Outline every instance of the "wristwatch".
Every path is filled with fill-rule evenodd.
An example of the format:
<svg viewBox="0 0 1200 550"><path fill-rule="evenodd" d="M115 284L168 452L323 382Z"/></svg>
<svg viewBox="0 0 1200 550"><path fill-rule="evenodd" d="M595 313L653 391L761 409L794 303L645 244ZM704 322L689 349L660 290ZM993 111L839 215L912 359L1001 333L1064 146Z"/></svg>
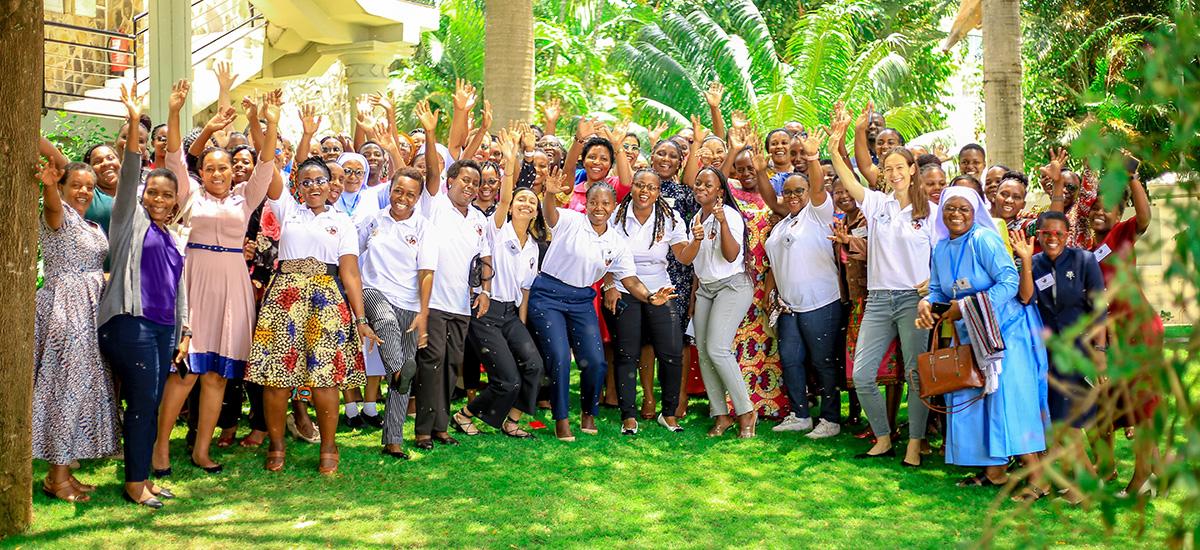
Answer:
<svg viewBox="0 0 1200 550"><path fill-rule="evenodd" d="M481 290L479 294L485 296L489 298L489 301L492 297L492 293L488 290Z"/></svg>
<svg viewBox="0 0 1200 550"><path fill-rule="evenodd" d="M355 324L358 325L364 325L368 323L368 320L364 317L357 317L355 320Z"/></svg>

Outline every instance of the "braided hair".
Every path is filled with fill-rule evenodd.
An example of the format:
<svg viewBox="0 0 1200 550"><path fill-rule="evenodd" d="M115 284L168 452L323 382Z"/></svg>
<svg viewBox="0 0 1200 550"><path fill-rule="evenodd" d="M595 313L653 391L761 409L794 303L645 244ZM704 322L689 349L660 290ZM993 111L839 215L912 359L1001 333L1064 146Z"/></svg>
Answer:
<svg viewBox="0 0 1200 550"><path fill-rule="evenodd" d="M673 224L674 220L671 207L666 202L660 192L652 206L652 214L654 221L654 231L653 238L648 248L652 248L663 237L667 220ZM622 232L629 236L626 226L626 217L634 194L631 190L618 206L615 215L619 222ZM634 182L643 174L648 174L658 180L661 187L662 177L650 169L644 168L637 171L633 176Z"/></svg>
<svg viewBox="0 0 1200 550"><path fill-rule="evenodd" d="M323 173L327 180L332 180L331 170L324 160L318 157L309 157L302 162L291 171L289 185L292 196L298 204L303 205L306 203L301 198L299 179L301 173L308 168L317 168Z"/></svg>
<svg viewBox="0 0 1200 550"><path fill-rule="evenodd" d="M737 201L734 197L729 186L728 179L722 171L711 166L702 168L697 174L696 179L699 180L700 176L707 172L711 172L716 175L722 191L722 201L723 205L731 207L745 220L745 216ZM743 240L742 244L743 252L743 265L744 271L748 276L753 273L753 262L749 246L750 238L748 224L743 223Z"/></svg>

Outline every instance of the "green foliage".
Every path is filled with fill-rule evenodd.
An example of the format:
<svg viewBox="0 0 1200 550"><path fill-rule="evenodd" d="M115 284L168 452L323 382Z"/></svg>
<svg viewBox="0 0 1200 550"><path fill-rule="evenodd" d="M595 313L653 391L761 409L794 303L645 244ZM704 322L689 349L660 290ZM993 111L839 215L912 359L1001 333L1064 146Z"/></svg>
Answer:
<svg viewBox="0 0 1200 550"><path fill-rule="evenodd" d="M835 102L843 101L857 108L873 98L892 124L911 137L935 128L942 123L940 96L943 85L952 70L949 56L932 51L941 34L936 31L937 15L944 13L947 5L921 0L895 5L869 0L824 4L807 10L790 25L786 44L775 43L764 14L749 0L674 4L655 21L645 25L631 41L618 45L612 57L613 64L627 75L635 90L636 121L648 126L663 119L676 130L694 115L711 124L701 92L711 80L720 82L726 90L721 111L743 110L760 129L774 128L791 119L811 127L827 123ZM905 16L890 16L894 9Z"/></svg>
<svg viewBox="0 0 1200 550"><path fill-rule="evenodd" d="M52 129L42 132L44 136L58 147L70 161L83 161L83 155L89 147L95 144L105 142L112 142L113 138L112 133L103 127L99 122L92 118L78 116L64 111L53 111L55 117Z"/></svg>

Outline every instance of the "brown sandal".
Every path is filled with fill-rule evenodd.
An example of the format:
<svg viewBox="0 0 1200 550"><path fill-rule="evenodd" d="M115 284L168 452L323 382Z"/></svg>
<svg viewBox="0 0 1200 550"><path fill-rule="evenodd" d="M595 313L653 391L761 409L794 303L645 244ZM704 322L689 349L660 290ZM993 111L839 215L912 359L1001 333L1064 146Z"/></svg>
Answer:
<svg viewBox="0 0 1200 550"><path fill-rule="evenodd" d="M267 471L276 472L281 471L284 467L285 463L286 451L268 451L266 461L264 467Z"/></svg>
<svg viewBox="0 0 1200 550"><path fill-rule="evenodd" d="M96 491L96 486L83 483L77 479L72 475L67 479L71 482L75 489L84 493L90 493Z"/></svg>
<svg viewBox="0 0 1200 550"><path fill-rule="evenodd" d="M69 502L76 503L81 503L90 501L90 496L85 493L79 491L75 488L70 479L66 479L51 486L47 478L43 483L42 488L43 492L48 496Z"/></svg>
<svg viewBox="0 0 1200 550"><path fill-rule="evenodd" d="M319 465L318 469L319 473L328 475L336 473L340 462L340 451L336 451L331 453L319 453ZM333 465L330 467L325 466L326 461L332 461Z"/></svg>

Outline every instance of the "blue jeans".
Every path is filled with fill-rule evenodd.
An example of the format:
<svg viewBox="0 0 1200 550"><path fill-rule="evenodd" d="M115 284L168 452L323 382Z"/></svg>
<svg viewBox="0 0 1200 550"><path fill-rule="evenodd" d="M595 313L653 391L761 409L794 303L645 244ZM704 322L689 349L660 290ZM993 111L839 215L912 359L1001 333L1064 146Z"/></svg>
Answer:
<svg viewBox="0 0 1200 550"><path fill-rule="evenodd" d="M924 439L929 410L919 397L919 382L916 375L917 355L928 351L929 331L916 328L917 307L920 297L916 290L871 290L868 294L858 336L853 375L856 392L873 430L876 435L891 434L886 407L876 381L879 366L892 341L899 336L904 363L904 372L908 388L909 439Z"/></svg>
<svg viewBox="0 0 1200 550"><path fill-rule="evenodd" d="M840 421L839 363L836 359L837 337L842 321L842 303L835 301L818 309L801 313L791 312L780 315L777 323L778 345L784 383L787 389L792 411L800 418L809 418L806 393L806 362L811 362L820 388L821 401L819 418L835 423Z"/></svg>
<svg viewBox="0 0 1200 550"><path fill-rule="evenodd" d="M540 351L551 382L552 417L557 421L569 418L569 402L570 370L572 351L580 371L581 413L594 416L598 414L599 392L603 386L607 369L597 315L593 303L596 293L592 287L574 287L546 274L539 274L530 289L528 318L534 339Z"/></svg>
<svg viewBox="0 0 1200 550"><path fill-rule="evenodd" d="M157 435L158 412L165 384L173 358L174 325L160 325L140 316L120 315L111 319L98 329L99 347L120 383L126 406L124 416L124 470L126 482L140 482L148 479L153 448Z"/></svg>

